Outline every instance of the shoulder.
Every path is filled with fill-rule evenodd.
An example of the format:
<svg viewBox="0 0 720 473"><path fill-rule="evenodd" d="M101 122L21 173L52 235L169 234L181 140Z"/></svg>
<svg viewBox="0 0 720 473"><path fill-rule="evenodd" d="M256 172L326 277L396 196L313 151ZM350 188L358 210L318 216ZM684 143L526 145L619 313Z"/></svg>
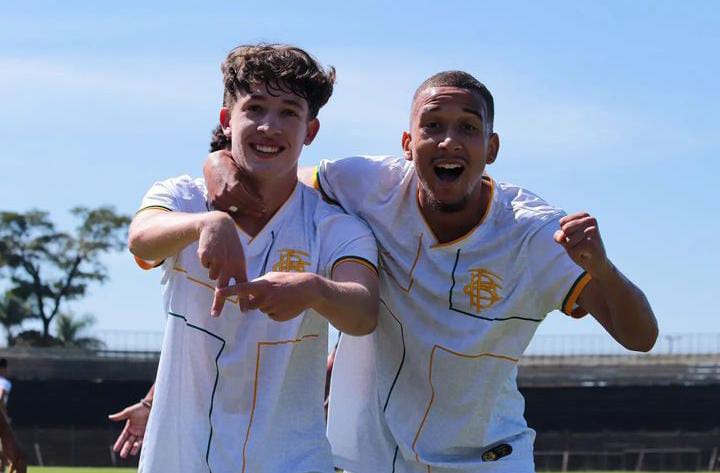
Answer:
<svg viewBox="0 0 720 473"><path fill-rule="evenodd" d="M381 155L379 156L356 156L344 158L333 161L323 160L318 167L319 173L328 180L347 179L356 182L369 182L369 177L378 178L382 180L372 183L382 185L385 183L396 182L403 179L406 174L411 170L412 164L403 158L394 156Z"/></svg>
<svg viewBox="0 0 720 473"><path fill-rule="evenodd" d="M204 195L206 191L204 180L201 178L193 178L188 175L181 175L156 182L155 185L160 185L165 188L174 191L179 196L185 196Z"/></svg>
<svg viewBox="0 0 720 473"><path fill-rule="evenodd" d="M185 211L199 211L206 209L205 205L207 193L203 179L195 179L187 175L183 175L155 182L145 195L141 208L157 206L166 208L170 210Z"/></svg>
<svg viewBox="0 0 720 473"><path fill-rule="evenodd" d="M332 232L340 232L340 234L346 234L348 239L356 238L365 234L372 234L366 223L361 219L353 215L347 213L338 205L325 201L320 194L316 192L310 187L303 185L304 200L306 208L312 215L312 219L316 232L322 239Z"/></svg>
<svg viewBox="0 0 720 473"><path fill-rule="evenodd" d="M338 203L349 213L358 214L373 207L374 203L386 200L406 184L411 181L414 174L414 169L412 163L402 158L390 156L357 156L334 161L322 161L318 167L316 179L316 186L327 200L334 203Z"/></svg>
<svg viewBox="0 0 720 473"><path fill-rule="evenodd" d="M563 210L552 205L530 190L510 183L500 182L495 182L496 202L500 207L497 219L502 226L509 225L519 226L528 232L533 233L552 221L556 221L566 214Z"/></svg>

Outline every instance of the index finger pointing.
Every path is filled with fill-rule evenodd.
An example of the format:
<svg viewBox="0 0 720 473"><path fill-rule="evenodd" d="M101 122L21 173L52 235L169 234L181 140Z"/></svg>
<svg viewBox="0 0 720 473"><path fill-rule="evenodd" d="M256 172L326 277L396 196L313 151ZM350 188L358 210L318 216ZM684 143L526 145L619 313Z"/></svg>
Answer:
<svg viewBox="0 0 720 473"><path fill-rule="evenodd" d="M215 289L213 301L211 309L211 316L217 317L221 314L224 304L226 296L223 296L222 293L223 288L227 287L230 277L222 272L217 281L217 285Z"/></svg>

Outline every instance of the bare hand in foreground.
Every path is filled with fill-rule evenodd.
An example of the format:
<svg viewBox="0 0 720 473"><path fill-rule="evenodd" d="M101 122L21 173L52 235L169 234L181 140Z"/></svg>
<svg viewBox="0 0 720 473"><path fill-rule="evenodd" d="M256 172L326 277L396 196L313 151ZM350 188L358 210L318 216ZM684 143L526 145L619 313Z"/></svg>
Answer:
<svg viewBox="0 0 720 473"><path fill-rule="evenodd" d="M148 407L139 402L128 407L117 413L108 416L109 419L117 422L125 420L125 425L121 433L118 437L113 447L114 451L119 453L121 458L126 458L128 454L133 456L137 455L141 448L150 411Z"/></svg>
<svg viewBox="0 0 720 473"><path fill-rule="evenodd" d="M275 321L285 321L290 320L298 315L303 311L311 307L317 291L316 275L311 273L270 272L255 280L230 286L224 289L220 289L220 294L224 297L235 295L241 298L241 306L242 310L253 309L259 309Z"/></svg>
<svg viewBox="0 0 720 473"><path fill-rule="evenodd" d="M198 256L202 265L209 270L209 278L216 281L216 290L210 314L215 317L219 316L222 310L226 296L221 295L221 289L227 287L231 279L235 279L235 284L247 282L244 252L238 236L235 224L231 217L221 212L211 212L207 221L201 229L198 244Z"/></svg>

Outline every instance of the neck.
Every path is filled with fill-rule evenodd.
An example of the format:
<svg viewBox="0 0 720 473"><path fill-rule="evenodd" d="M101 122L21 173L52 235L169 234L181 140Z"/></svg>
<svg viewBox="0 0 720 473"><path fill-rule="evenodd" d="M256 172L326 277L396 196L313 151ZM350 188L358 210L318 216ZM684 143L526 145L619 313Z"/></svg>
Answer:
<svg viewBox="0 0 720 473"><path fill-rule="evenodd" d="M235 218L237 225L246 233L254 238L265 226L282 206L291 196L297 184L297 177L295 173L288 177L276 178L270 182L262 180L257 180L253 186L262 204L261 211L254 213L246 213L238 214Z"/></svg>
<svg viewBox="0 0 720 473"><path fill-rule="evenodd" d="M418 200L421 212L438 243L448 243L465 236L480 224L489 209L492 193L492 185L489 178L484 176L481 182L469 197L466 205L460 210L453 212L443 211L435 206L421 185L418 194Z"/></svg>

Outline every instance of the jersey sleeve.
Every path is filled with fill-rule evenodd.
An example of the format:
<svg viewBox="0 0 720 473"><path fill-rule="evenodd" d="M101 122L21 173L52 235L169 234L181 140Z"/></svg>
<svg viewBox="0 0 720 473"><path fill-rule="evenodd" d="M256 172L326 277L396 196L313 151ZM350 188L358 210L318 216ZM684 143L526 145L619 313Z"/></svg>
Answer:
<svg viewBox="0 0 720 473"><path fill-rule="evenodd" d="M401 158L386 156L356 156L333 161L324 160L317 166L313 182L314 188L319 191L327 202L340 206L347 212L354 215L362 215L368 205L372 205L375 196L387 195L387 191L395 187L405 174L407 162Z"/></svg>
<svg viewBox="0 0 720 473"><path fill-rule="evenodd" d="M559 220L564 214L559 213L545 222L530 238L528 246L528 260L533 278L537 308L545 314L555 310L560 310L567 315L579 318L586 314L573 314L573 309L577 307L577 300L581 292L590 281L590 275L573 262L563 247L554 241L553 235L560 227Z"/></svg>
<svg viewBox="0 0 720 473"><path fill-rule="evenodd" d="M136 214L148 210L179 211L193 211L188 206L188 201L192 199L192 194L199 191L193 180L188 176L182 176L161 181L155 182L143 197L141 204ZM164 261L154 262L144 260L135 256L134 258L139 267L146 270L152 269L161 265Z"/></svg>
<svg viewBox="0 0 720 473"><path fill-rule="evenodd" d="M321 222L318 233L323 239L321 243L320 266L324 276L332 279L333 272L339 264L351 261L366 266L377 274L377 246L375 238L367 225L356 217L338 212L324 218Z"/></svg>

